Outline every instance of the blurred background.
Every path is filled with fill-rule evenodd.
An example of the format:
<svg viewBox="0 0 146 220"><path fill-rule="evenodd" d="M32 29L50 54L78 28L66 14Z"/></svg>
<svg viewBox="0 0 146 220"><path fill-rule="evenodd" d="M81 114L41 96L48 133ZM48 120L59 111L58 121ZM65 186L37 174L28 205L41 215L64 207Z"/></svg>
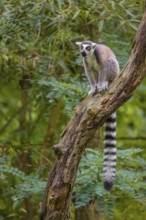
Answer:
<svg viewBox="0 0 146 220"><path fill-rule="evenodd" d="M87 95L89 88L82 64L82 60L78 48L75 44L76 41L90 40L108 45L115 53L122 69L126 63L130 54L135 34L137 30L145 8L145 1L139 0L97 0L34 0L15 0L11 1L1 0L0 5L0 128L0 220L38 220L40 209L40 203L43 198L47 178L55 160L55 156L52 150L52 146L57 143L62 132L72 116L74 109ZM141 84L134 93L132 98L117 111L117 118L118 122L117 130L118 161L116 182L111 193L105 191L102 184L103 128L98 130L85 152L80 164L74 189L71 210L72 220L134 220L146 220L146 111L146 79Z"/></svg>

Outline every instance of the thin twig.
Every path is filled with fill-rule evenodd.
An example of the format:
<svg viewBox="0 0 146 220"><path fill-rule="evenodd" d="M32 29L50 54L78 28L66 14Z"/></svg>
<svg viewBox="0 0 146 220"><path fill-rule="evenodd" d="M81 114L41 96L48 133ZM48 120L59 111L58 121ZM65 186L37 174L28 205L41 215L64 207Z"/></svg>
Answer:
<svg viewBox="0 0 146 220"><path fill-rule="evenodd" d="M9 125L17 115L18 114L25 108L26 108L26 105L25 105L21 107L16 111L12 114L12 115L7 121L4 126L0 129L0 136L2 134Z"/></svg>

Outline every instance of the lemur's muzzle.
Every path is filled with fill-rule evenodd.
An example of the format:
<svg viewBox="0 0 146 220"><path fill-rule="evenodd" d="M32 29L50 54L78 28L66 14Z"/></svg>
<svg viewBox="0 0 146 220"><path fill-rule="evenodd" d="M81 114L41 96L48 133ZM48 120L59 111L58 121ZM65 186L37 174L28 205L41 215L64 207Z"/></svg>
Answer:
<svg viewBox="0 0 146 220"><path fill-rule="evenodd" d="M87 55L85 51L82 51L81 53L84 58L86 55Z"/></svg>

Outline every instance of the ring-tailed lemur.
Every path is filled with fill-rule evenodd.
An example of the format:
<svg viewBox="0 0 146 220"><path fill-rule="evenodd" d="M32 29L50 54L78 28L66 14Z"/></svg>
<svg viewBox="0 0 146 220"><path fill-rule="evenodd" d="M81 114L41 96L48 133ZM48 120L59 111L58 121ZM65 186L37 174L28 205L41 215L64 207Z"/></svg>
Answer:
<svg viewBox="0 0 146 220"><path fill-rule="evenodd" d="M88 94L93 94L97 92L99 92L108 88L108 84L113 81L115 77L119 74L120 70L119 68L119 64L114 54L110 48L104 45L95 43L90 41L85 41L81 42L76 42L76 45L78 45L80 49L80 51L83 57L83 63L86 75L89 81L91 88ZM105 136L104 145L105 143L104 156L104 186L106 190L111 190L112 187L114 182L116 170L116 112L115 112L111 114L111 116L106 120L105 125L105 133L104 131Z"/></svg>

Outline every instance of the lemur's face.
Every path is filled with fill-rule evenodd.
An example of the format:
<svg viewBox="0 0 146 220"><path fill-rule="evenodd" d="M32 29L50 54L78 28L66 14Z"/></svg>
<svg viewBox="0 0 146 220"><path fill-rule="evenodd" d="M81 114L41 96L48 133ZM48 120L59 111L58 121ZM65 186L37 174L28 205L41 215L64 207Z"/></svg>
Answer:
<svg viewBox="0 0 146 220"><path fill-rule="evenodd" d="M81 53L83 57L88 56L92 54L93 54L94 51L96 46L96 43L89 41L84 41L82 42L76 42L76 45L78 45Z"/></svg>

